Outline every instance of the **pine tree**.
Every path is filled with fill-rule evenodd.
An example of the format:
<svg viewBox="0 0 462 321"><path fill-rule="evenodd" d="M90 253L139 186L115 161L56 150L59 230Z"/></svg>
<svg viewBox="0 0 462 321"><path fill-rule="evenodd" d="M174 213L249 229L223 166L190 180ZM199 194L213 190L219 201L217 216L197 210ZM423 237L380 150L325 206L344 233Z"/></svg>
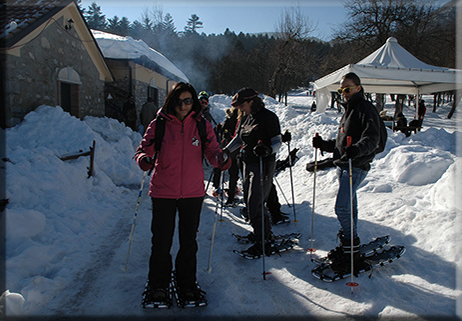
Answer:
<svg viewBox="0 0 462 321"><path fill-rule="evenodd" d="M131 24L127 17L122 17L121 21L120 22L119 29L120 27L120 35L124 36L128 36L130 34L131 28Z"/></svg>
<svg viewBox="0 0 462 321"><path fill-rule="evenodd" d="M203 27L203 22L200 21L199 19L200 19L196 14L192 14L190 18L188 19L187 24L184 29L185 31L185 33L197 33L196 29L204 28Z"/></svg>
<svg viewBox="0 0 462 321"><path fill-rule="evenodd" d="M117 15L112 18L113 19L109 18L108 20L107 29L108 32L116 34L119 34L120 30L120 20L118 16Z"/></svg>
<svg viewBox="0 0 462 321"><path fill-rule="evenodd" d="M94 1L88 8L88 12L86 12L84 16L88 25L90 29L93 29L103 31L106 29L107 25L106 17L102 13L100 5L99 7Z"/></svg>
<svg viewBox="0 0 462 321"><path fill-rule="evenodd" d="M164 18L163 22L162 23L164 30L168 32L166 33L172 34L176 33L176 28L174 24L174 20L170 13L167 13Z"/></svg>

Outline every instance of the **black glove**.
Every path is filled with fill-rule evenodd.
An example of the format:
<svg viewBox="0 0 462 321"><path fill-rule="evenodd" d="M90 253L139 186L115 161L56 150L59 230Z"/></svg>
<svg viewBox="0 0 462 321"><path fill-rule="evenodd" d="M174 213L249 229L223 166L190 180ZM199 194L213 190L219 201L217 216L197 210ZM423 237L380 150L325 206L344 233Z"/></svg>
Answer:
<svg viewBox="0 0 462 321"><path fill-rule="evenodd" d="M322 151L326 151L327 149L327 141L323 140L321 136L314 136L312 140L313 147L318 148Z"/></svg>
<svg viewBox="0 0 462 321"><path fill-rule="evenodd" d="M357 146L351 145L345 149L345 154L341 157L344 158L349 159L353 159L357 157L359 153L359 150Z"/></svg>
<svg viewBox="0 0 462 321"><path fill-rule="evenodd" d="M259 157L268 157L272 152L272 148L268 146L263 144L258 144L260 145L255 146L253 150L255 155Z"/></svg>
<svg viewBox="0 0 462 321"><path fill-rule="evenodd" d="M290 142L292 137L291 136L291 132L290 134L289 130L285 130L287 131L281 136L282 140L283 143L288 142Z"/></svg>

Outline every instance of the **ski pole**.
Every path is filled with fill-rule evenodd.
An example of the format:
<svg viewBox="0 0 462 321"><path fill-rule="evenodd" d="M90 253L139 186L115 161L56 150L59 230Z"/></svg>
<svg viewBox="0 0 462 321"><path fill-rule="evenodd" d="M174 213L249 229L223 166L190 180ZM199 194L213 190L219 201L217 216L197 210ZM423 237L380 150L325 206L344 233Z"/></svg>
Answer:
<svg viewBox="0 0 462 321"><path fill-rule="evenodd" d="M211 181L212 177L214 173L212 169L209 179L208 180L208 181L207 185L205 189L205 193L207 193L208 188Z"/></svg>
<svg viewBox="0 0 462 321"><path fill-rule="evenodd" d="M296 217L295 203L294 190L293 182L292 167L292 162L290 150L290 141L288 141L287 144L288 144L289 160L289 165L290 179L291 185L292 201L294 218L293 222L298 222L297 218ZM288 133L288 130L287 131Z"/></svg>
<svg viewBox="0 0 462 321"><path fill-rule="evenodd" d="M219 199L219 195L217 195L216 209L215 210L213 227L212 232L211 244L210 249L208 264L208 267L206 271L207 273L211 273L212 270L211 265L212 254L214 242L214 240L216 229L218 213ZM222 181L222 176L223 176L222 172L220 172L220 181Z"/></svg>
<svg viewBox="0 0 462 321"><path fill-rule="evenodd" d="M354 282L353 278L354 276L354 255L353 251L354 243L353 245L354 240L353 231L354 226L353 209L353 191L352 168L352 160L353 159L349 158L349 172L350 194L350 217L351 231L350 246L351 258L350 256L351 264L351 281L346 284L351 288L351 293L353 293L353 288L358 286L358 283ZM352 142L352 138L351 136L347 136L347 147L351 146Z"/></svg>
<svg viewBox="0 0 462 321"><path fill-rule="evenodd" d="M220 184L219 191L217 197L221 198L220 199L220 217L219 221L222 222L224 221L223 217L223 213L224 195L224 179L225 173L221 171L220 174Z"/></svg>
<svg viewBox="0 0 462 321"><path fill-rule="evenodd" d="M291 207L291 206L288 201L280 185L279 184L279 183L276 178L277 177L273 177L273 178L280 190L285 200L287 205L289 206L287 207Z"/></svg>
<svg viewBox="0 0 462 321"><path fill-rule="evenodd" d="M265 249L265 225L264 204L264 192L263 187L264 189L263 174L263 157L261 156L259 157L260 167L260 178L261 200L261 209L262 231L262 255L263 279L266 280L266 275L271 273L265 272L265 254L266 256ZM258 143L260 147L262 143L261 139Z"/></svg>
<svg viewBox="0 0 462 321"><path fill-rule="evenodd" d="M317 250L313 248L314 236L314 227L315 207L315 199L316 183L317 163L317 148L315 148L315 154L314 173L313 192L312 209L312 213L311 232L311 238L310 236L311 242L311 247L307 250L310 251L310 255ZM317 132L315 135L317 138L319 135Z"/></svg>
<svg viewBox="0 0 462 321"><path fill-rule="evenodd" d="M144 184L146 176L147 171L144 171L140 189L139 192L137 203L135 211L133 223L131 229L129 240L129 243L125 267L121 269L125 272L128 270L129 255L133 238L134 230L138 211L142 194Z"/></svg>

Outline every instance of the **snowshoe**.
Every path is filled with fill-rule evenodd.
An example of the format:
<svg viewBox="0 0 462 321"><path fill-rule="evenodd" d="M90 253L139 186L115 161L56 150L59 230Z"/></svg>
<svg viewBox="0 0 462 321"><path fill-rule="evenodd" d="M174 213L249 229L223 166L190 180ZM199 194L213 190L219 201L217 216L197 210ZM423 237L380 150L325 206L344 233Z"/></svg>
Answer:
<svg viewBox="0 0 462 321"><path fill-rule="evenodd" d="M234 195L236 196L241 192L241 188L237 186L236 186ZM229 195L229 189L227 188L225 189L224 190L225 193L228 197Z"/></svg>
<svg viewBox="0 0 462 321"><path fill-rule="evenodd" d="M284 240L289 239L296 241L295 240L300 238L301 234L302 233L293 233L278 235L272 235L271 239L274 243L281 242ZM231 235L234 237L240 242L246 244L255 242L255 237L253 233L252 232L247 235L241 235L234 233Z"/></svg>
<svg viewBox="0 0 462 321"><path fill-rule="evenodd" d="M206 292L202 290L196 281L195 287L186 289L182 289L177 286L176 278L174 274L172 276L172 282L174 295L178 306L182 308L202 307L207 306L208 302L205 296Z"/></svg>
<svg viewBox="0 0 462 321"><path fill-rule="evenodd" d="M230 201L229 199L224 205L224 207L233 207L231 208L237 207L240 202L240 201L235 199Z"/></svg>
<svg viewBox="0 0 462 321"><path fill-rule="evenodd" d="M167 289L161 288L152 288L147 282L143 295L142 304L143 308L171 308L173 300L172 299L172 287L165 288Z"/></svg>
<svg viewBox="0 0 462 321"><path fill-rule="evenodd" d="M392 237L386 236L379 237L367 243L360 246L360 257L367 257L371 256L384 248L390 241ZM341 247L339 247L329 252L328 256L323 257L319 258L312 258L311 261L319 265L324 264L329 264L332 262L331 258L336 256L335 251L340 251Z"/></svg>
<svg viewBox="0 0 462 321"><path fill-rule="evenodd" d="M295 240L289 239L284 239L279 242L275 243L271 242L266 243L265 248L265 256L269 256L287 251L293 248L297 243ZM235 250L233 252L247 259L257 259L263 256L263 251L261 243L256 243L246 250L241 251Z"/></svg>
<svg viewBox="0 0 462 321"><path fill-rule="evenodd" d="M250 220L249 215L247 211L247 208L245 207L240 209L240 214L243 219L247 222L251 221Z"/></svg>
<svg viewBox="0 0 462 321"><path fill-rule="evenodd" d="M281 225L290 223L290 220L288 216L281 212L277 218L276 219L272 218L272 225Z"/></svg>
<svg viewBox="0 0 462 321"><path fill-rule="evenodd" d="M388 249L375 253L368 257L363 258L363 265L354 270L358 274L373 270L377 268L391 263L401 257L405 252L405 246L393 246ZM323 281L328 282L333 282L342 279L347 278L351 276L351 270L346 269L343 271L339 271L335 272L332 268L332 263L327 264L323 264L317 267L312 270L312 275L317 278Z"/></svg>

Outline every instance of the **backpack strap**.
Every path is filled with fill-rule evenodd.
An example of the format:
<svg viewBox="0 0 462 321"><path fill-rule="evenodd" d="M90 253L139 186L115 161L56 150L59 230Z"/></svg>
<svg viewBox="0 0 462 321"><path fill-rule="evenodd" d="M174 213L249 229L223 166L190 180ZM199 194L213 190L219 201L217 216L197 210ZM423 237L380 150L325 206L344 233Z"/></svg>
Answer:
<svg viewBox="0 0 462 321"><path fill-rule="evenodd" d="M156 118L156 125L154 141L155 148L156 152L159 152L161 148L162 142L165 132L165 125L166 121L164 117L160 115L159 114Z"/></svg>
<svg viewBox="0 0 462 321"><path fill-rule="evenodd" d="M209 142L208 138L207 140L206 122L204 117L202 115L197 123L197 126L201 142L202 154L204 154L205 146L205 144Z"/></svg>
<svg viewBox="0 0 462 321"><path fill-rule="evenodd" d="M151 140L151 145L154 144L155 152L153 160L155 161L158 153L161 149L163 139L165 132L166 121L165 117L159 114L156 118L156 122L155 135L154 139ZM206 123L205 118L201 116L200 120L197 122L197 126L201 142L202 156L204 155L205 145L209 141L207 138Z"/></svg>

